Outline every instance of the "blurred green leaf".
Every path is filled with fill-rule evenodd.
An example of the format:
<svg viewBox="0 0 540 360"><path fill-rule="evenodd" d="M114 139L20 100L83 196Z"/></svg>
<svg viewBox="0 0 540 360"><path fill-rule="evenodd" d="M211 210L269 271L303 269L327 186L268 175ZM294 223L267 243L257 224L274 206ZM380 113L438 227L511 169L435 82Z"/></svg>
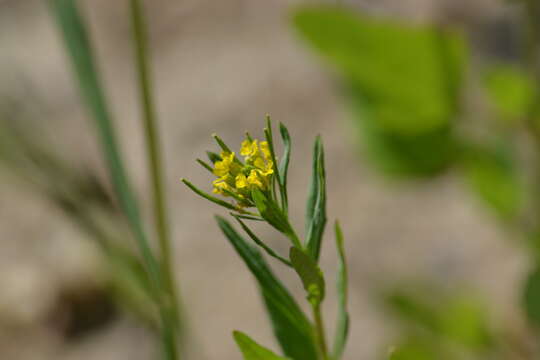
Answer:
<svg viewBox="0 0 540 360"><path fill-rule="evenodd" d="M303 251L294 247L290 247L290 261L299 276L308 295L308 300L312 305L316 306L323 301L325 294L325 284L322 272L315 261Z"/></svg>
<svg viewBox="0 0 540 360"><path fill-rule="evenodd" d="M433 345L424 340L418 339L411 339L406 342L400 345L393 349L390 355L389 360L441 360L440 354L436 350Z"/></svg>
<svg viewBox="0 0 540 360"><path fill-rule="evenodd" d="M395 133L386 129L376 122L362 98L358 96L349 96L352 109L359 118L356 124L360 140L362 153L373 167L384 174L399 177L423 177L437 175L454 163L458 153L458 144L454 136L451 124L419 134L409 135L408 136ZM354 93L354 89L350 88L351 93Z"/></svg>
<svg viewBox="0 0 540 360"><path fill-rule="evenodd" d="M537 267L530 272L526 280L522 299L524 310L530 323L536 327L540 327L540 268Z"/></svg>
<svg viewBox="0 0 540 360"><path fill-rule="evenodd" d="M243 333L238 331L234 331L233 334L235 340L242 352L244 360L285 360L288 359L277 355L271 351L265 348L253 341L250 337Z"/></svg>
<svg viewBox="0 0 540 360"><path fill-rule="evenodd" d="M328 7L313 6L302 8L294 14L294 24L304 38L322 55L344 75L345 79L358 85L375 110L375 116L384 128L391 129L400 134L420 133L438 128L448 123L449 118L456 113L457 89L460 84L465 53L463 45L459 37L430 26L415 26L369 17L342 7Z"/></svg>
<svg viewBox="0 0 540 360"><path fill-rule="evenodd" d="M385 301L387 306L390 308L399 319L409 324L422 327L430 331L437 332L438 326L437 311L433 304L422 300L422 296L415 296L406 292L402 291L398 289L387 294Z"/></svg>
<svg viewBox="0 0 540 360"><path fill-rule="evenodd" d="M320 136L317 136L314 144L312 166L312 173L307 201L306 218L306 248L309 255L316 261L318 261L325 227L327 219L326 216L326 181L323 144Z"/></svg>
<svg viewBox="0 0 540 360"><path fill-rule="evenodd" d="M458 296L443 305L439 311L439 316L440 330L443 335L462 345L472 349L480 349L490 345L492 339L488 325L488 320L484 304L470 297Z"/></svg>
<svg viewBox="0 0 540 360"><path fill-rule="evenodd" d="M392 175L433 175L446 168L453 159L454 141L452 137L453 121L459 110L458 102L466 56L466 49L460 37L453 33L430 26L415 26L370 17L341 7L311 6L302 8L295 13L294 24L304 39L341 74L360 127L366 153L381 170Z"/></svg>
<svg viewBox="0 0 540 360"><path fill-rule="evenodd" d="M433 344L438 343L450 348L458 346L464 350L482 353L490 348L493 343L493 337L484 303L469 295L457 294L450 295L438 293L431 291L424 291L396 290L388 296L387 303L408 329L407 334L413 333L412 329L416 329L416 333L429 338Z"/></svg>
<svg viewBox="0 0 540 360"><path fill-rule="evenodd" d="M101 143L103 153L115 191L123 211L127 218L143 257L146 267L156 291L154 295L159 297L161 292L161 281L159 265L150 248L144 229L135 195L132 190L128 180L128 176L123 164L116 135L105 94L101 83L100 74L95 63L93 48L89 39L84 20L77 6L77 2L73 0L48 0L50 8L63 37L64 43L71 61L75 76L78 81L81 94L93 118Z"/></svg>
<svg viewBox="0 0 540 360"><path fill-rule="evenodd" d="M309 321L296 302L279 280L275 277L270 268L260 253L243 239L226 220L218 216L217 221L220 228L256 278L269 315L272 321L275 335L281 346L285 355L295 360L318 360L317 349L313 336L314 330Z"/></svg>
<svg viewBox="0 0 540 360"><path fill-rule="evenodd" d="M527 74L516 67L508 65L499 65L491 68L487 71L483 79L485 88L490 99L502 117L507 120L517 120L526 116L531 107L531 105L534 100L534 82Z"/></svg>
<svg viewBox="0 0 540 360"><path fill-rule="evenodd" d="M335 360L341 359L347 339L349 327L349 315L347 310L348 288L348 275L344 244L344 237L339 222L336 221L335 226L336 246L338 253L338 268L337 283L338 305L338 319L336 327L334 345L332 353Z"/></svg>
<svg viewBox="0 0 540 360"><path fill-rule="evenodd" d="M497 214L504 220L516 218L522 208L525 196L525 189L523 185L514 159L507 143L490 146L471 146L464 151L463 162L463 166L464 174L469 185L475 194Z"/></svg>

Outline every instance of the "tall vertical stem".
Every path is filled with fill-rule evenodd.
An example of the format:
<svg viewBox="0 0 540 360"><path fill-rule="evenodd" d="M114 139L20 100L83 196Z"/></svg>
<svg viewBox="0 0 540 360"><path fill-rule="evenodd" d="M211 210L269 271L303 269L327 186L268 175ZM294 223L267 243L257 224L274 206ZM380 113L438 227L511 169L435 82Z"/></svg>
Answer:
<svg viewBox="0 0 540 360"><path fill-rule="evenodd" d="M146 26L143 7L140 0L130 0L130 6L134 40L136 64L139 83L139 87L143 116L142 115L147 151L148 163L151 179L154 220L160 248L160 260L162 280L165 291L165 305L170 318L163 326L173 328L173 334L178 335L179 325L178 299L174 277L169 225L167 215L167 206L165 201L162 159L155 106L152 94L152 87L150 75ZM173 351L177 353L175 345ZM177 339L172 339L175 344Z"/></svg>

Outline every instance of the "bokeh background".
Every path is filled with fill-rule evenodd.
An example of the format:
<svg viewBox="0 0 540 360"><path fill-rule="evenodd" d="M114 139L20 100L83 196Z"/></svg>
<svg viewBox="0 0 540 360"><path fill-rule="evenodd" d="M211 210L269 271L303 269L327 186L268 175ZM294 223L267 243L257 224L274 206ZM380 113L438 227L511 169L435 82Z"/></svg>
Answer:
<svg viewBox="0 0 540 360"><path fill-rule="evenodd" d="M358 151L356 131L333 76L296 35L290 24L290 9L301 2L282 0L269 1L147 0L157 101L166 163L168 197L174 234L175 269L192 335L194 359L238 359L240 355L230 335L233 328L245 331L264 344L275 344L252 277L217 228L212 215L222 211L192 194L178 181L182 177L209 189L210 177L193 160L216 146L209 134L216 132L230 144L239 144L245 130L261 138L265 113L287 124L294 140L290 175L291 213L299 225L302 219L310 169L311 144L315 134L323 134L327 157L329 219L339 218L344 228L351 275L350 309L352 325L346 359L374 359L386 352L396 331L393 321L382 309L376 293L386 285L412 281L431 282L448 291L469 291L488 301L486 310L495 322L520 325L518 290L528 263L522 249L466 191L461 180L451 172L432 181L396 182L382 177L365 165ZM157 355L154 337L133 316L111 305L103 293L103 260L98 248L38 192L31 191L13 173L1 172L0 179L0 356L2 360L154 359ZM106 176L94 134L78 95L59 36L43 0L0 0L0 97L17 105L7 113L57 150L68 162ZM123 150L140 194L145 194L148 185L144 160L143 139L140 131L127 8L125 1L94 0L81 2L88 17L108 92L120 130ZM343 2L366 11L414 21L457 24L468 33L476 52L512 57L517 13L515 6L494 0L360 0ZM336 261L331 240L326 242L321 266L333 277ZM79 307L98 320L87 329L73 330ZM277 249L286 250L285 240L268 230L262 233ZM325 308L329 325L335 313L335 299L331 296ZM289 273L285 275L290 288L298 288L297 279ZM150 200L141 195L142 208L150 209Z"/></svg>

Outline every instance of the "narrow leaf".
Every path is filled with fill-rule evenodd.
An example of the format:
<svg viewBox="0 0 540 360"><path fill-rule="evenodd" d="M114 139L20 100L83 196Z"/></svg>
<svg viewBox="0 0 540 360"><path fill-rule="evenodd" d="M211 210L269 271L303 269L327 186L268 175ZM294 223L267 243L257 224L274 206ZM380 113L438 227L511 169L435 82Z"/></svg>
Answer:
<svg viewBox="0 0 540 360"><path fill-rule="evenodd" d="M321 138L318 136L315 141L313 155L312 175L309 193L308 195L306 217L307 232L306 239L306 247L310 256L318 262L322 240L326 222L326 184L324 162L324 152Z"/></svg>
<svg viewBox="0 0 540 360"><path fill-rule="evenodd" d="M210 195L194 186L194 185L185 179L181 179L182 182L187 186L194 192L200 196L210 201L215 203L228 209L234 210L238 210L235 206L225 201Z"/></svg>
<svg viewBox="0 0 540 360"><path fill-rule="evenodd" d="M292 266L290 262L275 252L255 235L247 225L241 220L240 216L239 216L235 214L231 214L239 223L243 229L254 242L264 250L271 256L277 259L283 263L288 266Z"/></svg>
<svg viewBox="0 0 540 360"><path fill-rule="evenodd" d="M540 328L540 269L537 268L530 272L526 280L525 286L522 297L522 302L524 309L524 311L527 316L529 323L536 328Z"/></svg>
<svg viewBox="0 0 540 360"><path fill-rule="evenodd" d="M279 125L280 131L284 146L284 153L279 165L279 181L280 187L283 193L284 203L284 208L286 212L288 205L287 180L288 170L291 152L291 141L289 133L287 129L284 124L280 123Z"/></svg>
<svg viewBox="0 0 540 360"><path fill-rule="evenodd" d="M213 134L212 136L224 152L231 153L232 151L230 149L217 134Z"/></svg>
<svg viewBox="0 0 540 360"><path fill-rule="evenodd" d="M323 301L325 294L325 284L322 272L315 261L303 251L295 247L291 247L290 252L290 258L292 265L302 281L304 288L308 293L308 301L315 306L319 305Z"/></svg>
<svg viewBox="0 0 540 360"><path fill-rule="evenodd" d="M218 216L217 221L220 228L256 278L269 315L272 321L275 335L281 346L285 355L295 360L314 360L318 359L316 347L313 336L313 327L289 292L275 276L259 251L245 241L226 220Z"/></svg>
<svg viewBox="0 0 540 360"><path fill-rule="evenodd" d="M218 161L221 161L222 159L220 155L214 152L208 151L206 153L210 161L214 164Z"/></svg>
<svg viewBox="0 0 540 360"><path fill-rule="evenodd" d="M335 226L336 245L338 253L338 266L337 283L338 305L338 317L333 349L332 353L335 360L341 359L344 350L348 335L349 325L349 315L347 310L348 288L348 277L347 264L345 255L343 234L339 222L336 221Z"/></svg>
<svg viewBox="0 0 540 360"><path fill-rule="evenodd" d="M200 159L196 159L197 162L207 170L213 174L213 169L209 164L204 161Z"/></svg>
<svg viewBox="0 0 540 360"><path fill-rule="evenodd" d="M258 189L254 188L252 191L252 197L259 212L262 217L271 225L279 231L285 234L290 235L294 233L289 223L287 218L277 204ZM296 246L300 245L295 243L295 247Z"/></svg>
<svg viewBox="0 0 540 360"><path fill-rule="evenodd" d="M234 331L233 336L244 357L244 360L284 360L288 359L277 355L270 350L260 345L253 340L247 335L243 333L238 331Z"/></svg>
<svg viewBox="0 0 540 360"><path fill-rule="evenodd" d="M128 176L125 170L120 154L118 142L99 74L94 58L94 54L84 21L74 0L49 0L48 2L53 15L60 30L76 77L78 81L81 95L93 117L101 144L104 158L106 162L113 185L120 204L140 249L146 267L156 291L155 295L159 296L161 285L159 265L151 251L145 234L136 199L128 180Z"/></svg>

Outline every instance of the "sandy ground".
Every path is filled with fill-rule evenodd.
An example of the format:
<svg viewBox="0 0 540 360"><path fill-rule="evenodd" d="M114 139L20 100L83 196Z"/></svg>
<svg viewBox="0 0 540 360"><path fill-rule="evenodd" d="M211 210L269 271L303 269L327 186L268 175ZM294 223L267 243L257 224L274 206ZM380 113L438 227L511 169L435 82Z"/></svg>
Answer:
<svg viewBox="0 0 540 360"><path fill-rule="evenodd" d="M494 220L472 201L454 174L428 183L397 184L385 181L365 167L356 152L350 124L332 77L295 37L288 25L287 12L293 1L268 1L152 0L149 4L158 105L166 157L168 196L175 241L176 271L192 328L201 350L194 359L239 359L230 334L233 329L245 331L264 344L273 344L270 330L251 276L215 226L212 214L221 211L191 193L178 182L182 176L204 186L210 179L193 160L214 147L210 134L216 131L231 144L238 144L245 129L260 136L265 112L288 124L294 140L291 173L292 214L302 214L308 179L311 143L317 132L323 135L326 146L330 219L339 218L345 230L351 275L351 314L353 321L346 359L373 359L388 346L392 329L377 307L371 291L379 284L412 279L430 279L450 287L471 287L489 301L497 319L513 318L516 300L513 294L526 267L524 256L496 226ZM5 360L155 359L154 343L132 318L124 317L102 331L73 343L65 340L45 322L54 306L57 292L66 285L95 280L102 266L98 251L40 197L31 193L7 175L0 182L0 359ZM4 1L0 1L0 80L0 90L10 92L21 81L27 82L44 105L41 121L43 132L58 146L67 149L67 157L103 171L93 134L72 83L64 54L42 0ZM138 189L145 194L147 183L130 55L129 31L124 1L95 0L82 2L87 10L122 139L123 147ZM421 21L449 14L460 19L479 21L504 12L491 1L480 1L378 0L360 4L374 12L387 12ZM325 243L322 265L332 276L337 265L331 240ZM265 229L261 234L280 250L286 250L284 239ZM328 324L332 322L335 300L332 296L326 306ZM299 288L295 277L286 273L287 284ZM464 16L459 9L466 3L470 5ZM141 198L144 205L149 208L148 198ZM296 215L295 220L299 225L303 215Z"/></svg>

